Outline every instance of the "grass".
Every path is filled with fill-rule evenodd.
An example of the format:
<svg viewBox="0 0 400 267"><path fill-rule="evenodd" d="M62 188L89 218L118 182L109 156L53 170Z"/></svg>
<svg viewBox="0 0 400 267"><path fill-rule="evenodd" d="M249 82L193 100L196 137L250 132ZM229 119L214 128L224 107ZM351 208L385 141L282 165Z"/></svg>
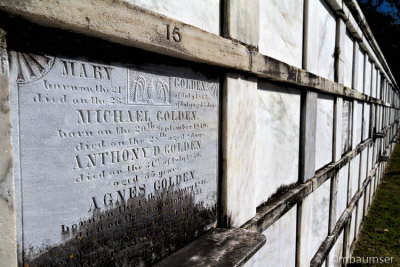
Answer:
<svg viewBox="0 0 400 267"><path fill-rule="evenodd" d="M371 207L367 217L365 217L361 233L353 254L354 257L394 257L392 264L386 264L386 266L400 266L400 144L395 147L391 160L388 163L382 182L378 187ZM354 264L350 266L372 266L370 265ZM385 264L379 264L380 267Z"/></svg>

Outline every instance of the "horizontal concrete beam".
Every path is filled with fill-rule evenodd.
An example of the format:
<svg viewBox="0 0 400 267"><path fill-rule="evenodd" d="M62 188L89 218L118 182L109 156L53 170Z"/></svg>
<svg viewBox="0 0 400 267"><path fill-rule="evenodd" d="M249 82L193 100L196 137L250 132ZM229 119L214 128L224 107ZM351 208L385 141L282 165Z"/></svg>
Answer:
<svg viewBox="0 0 400 267"><path fill-rule="evenodd" d="M85 1L71 0L56 1L46 0L0 0L0 10L44 26L57 28L76 32L108 41L194 62L203 63L250 73L259 77L307 88L327 94L337 95L366 102L383 105L383 101L369 96L301 69L292 66L259 53L249 51L246 46L242 45L235 41L212 34L190 25L171 19L167 17L121 1L109 0L89 0ZM179 29L175 38L167 38L167 27Z"/></svg>
<svg viewBox="0 0 400 267"><path fill-rule="evenodd" d="M249 71L249 55L246 47L227 39L180 22L122 1L106 0L88 0L84 1L74 0L67 0L59 1L45 0L41 1L37 0L0 0L0 9L7 12L27 19L44 26L58 28L77 32L109 41L183 59L246 71ZM167 35L167 24L172 29L176 27L179 34L168 40Z"/></svg>

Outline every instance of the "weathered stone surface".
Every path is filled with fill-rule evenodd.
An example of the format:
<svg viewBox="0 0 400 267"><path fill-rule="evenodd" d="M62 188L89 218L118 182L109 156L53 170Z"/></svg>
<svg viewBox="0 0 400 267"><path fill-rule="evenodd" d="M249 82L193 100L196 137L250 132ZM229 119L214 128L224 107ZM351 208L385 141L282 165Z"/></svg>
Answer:
<svg viewBox="0 0 400 267"><path fill-rule="evenodd" d="M301 229L299 258L300 266L308 266L311 260L328 234L330 187L330 182L328 181L323 184L316 190L304 199L302 205L302 209L300 229Z"/></svg>
<svg viewBox="0 0 400 267"><path fill-rule="evenodd" d="M343 100L342 124L342 131L343 129L342 136L342 154L343 154L351 149L352 137L352 110L353 110L352 106L352 102L347 100Z"/></svg>
<svg viewBox="0 0 400 267"><path fill-rule="evenodd" d="M0 28L0 137L0 154L1 152L0 161L0 235L1 239L0 248L0 265L9 266L15 266L17 262L17 248L15 222L14 186L13 176L12 155L11 130L10 107L9 82L9 66L6 42L6 33Z"/></svg>
<svg viewBox="0 0 400 267"><path fill-rule="evenodd" d="M256 196L257 206L265 202L282 187L298 182L299 162L300 119L300 113L301 95L298 90L277 85L267 82L259 82L257 93L257 110L256 114L257 118L256 153Z"/></svg>
<svg viewBox="0 0 400 267"><path fill-rule="evenodd" d="M324 1L316 0L309 0L306 6L306 23L305 52L304 59L305 57L305 69L313 73L332 81L334 80L335 46L336 48L336 18L332 10Z"/></svg>
<svg viewBox="0 0 400 267"><path fill-rule="evenodd" d="M256 47L258 46L260 29L259 28L259 12L254 12L260 9L260 4L258 0L227 0L225 4L226 6L225 31L225 36L239 41L245 44L251 46Z"/></svg>
<svg viewBox="0 0 400 267"><path fill-rule="evenodd" d="M227 74L226 78L223 103L224 124L222 130L223 140L223 165L222 200L224 223L231 226L239 227L255 216L257 208L255 190L256 186L255 179L256 164L254 157L256 150L256 130L254 126L256 125L256 110L252 107L256 104L257 98L257 82L255 78L242 76L237 74Z"/></svg>
<svg viewBox="0 0 400 267"><path fill-rule="evenodd" d="M304 0L271 0L267 1L260 1L260 19L260 34L259 51L263 54L282 61L299 68L302 68L303 44L303 20ZM271 40L273 40L273 45L271 44Z"/></svg>
<svg viewBox="0 0 400 267"><path fill-rule="evenodd" d="M345 36L344 37L344 46L342 50L341 48L340 54L340 58L343 62L344 66L344 85L347 87L352 88L353 78L353 62L354 46L354 42L352 37L346 32Z"/></svg>
<svg viewBox="0 0 400 267"><path fill-rule="evenodd" d="M266 230L262 233L266 236L267 242L244 266L247 267L262 267L267 265L270 266L295 266L296 254L296 224L297 206L295 205L283 216Z"/></svg>
<svg viewBox="0 0 400 267"><path fill-rule="evenodd" d="M317 111L318 107L317 103L318 98L318 94L310 91L305 94L302 105L301 131L302 135L301 137L300 158L301 159L300 166L300 180L304 182L310 179L314 176L315 172L316 150L316 137L317 115Z"/></svg>
<svg viewBox="0 0 400 267"><path fill-rule="evenodd" d="M21 209L17 211L17 234L22 263L43 265L54 264L90 265L99 263L124 265L150 264L167 256L216 224L218 156L219 80L217 76L183 67L157 63L131 61L122 63L89 59L75 51L76 56L25 51L10 47L11 69L10 77L13 148L15 162L16 200ZM101 55L104 51L100 49L96 52Z"/></svg>
<svg viewBox="0 0 400 267"><path fill-rule="evenodd" d="M202 236L198 239L169 257L165 259L156 265L160 267L165 266L186 266L190 267L195 266L241 266L265 244L266 240L265 235L247 230L238 228L233 229L215 229Z"/></svg>
<svg viewBox="0 0 400 267"><path fill-rule="evenodd" d="M333 141L334 127L333 123L334 108L334 98L329 96L319 94L317 100L317 105L315 143L315 169L317 170L329 163L332 162L333 150Z"/></svg>
<svg viewBox="0 0 400 267"><path fill-rule="evenodd" d="M148 9L148 10L162 14L166 16L183 22L197 27L205 31L219 35L220 31L220 0L210 0L196 1L176 0L162 1L154 0L123 0L123 1Z"/></svg>

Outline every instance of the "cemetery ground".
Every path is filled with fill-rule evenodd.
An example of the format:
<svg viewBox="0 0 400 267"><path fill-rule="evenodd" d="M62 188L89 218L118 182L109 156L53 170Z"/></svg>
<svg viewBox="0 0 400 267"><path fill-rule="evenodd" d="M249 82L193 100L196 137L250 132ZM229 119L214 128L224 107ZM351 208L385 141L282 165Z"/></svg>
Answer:
<svg viewBox="0 0 400 267"><path fill-rule="evenodd" d="M393 257L393 262L388 264L356 264L350 266L400 266L400 145L396 145L395 149L385 171L382 181L378 186L375 196L368 214L364 219L364 221L359 239L356 245L353 255L355 257Z"/></svg>

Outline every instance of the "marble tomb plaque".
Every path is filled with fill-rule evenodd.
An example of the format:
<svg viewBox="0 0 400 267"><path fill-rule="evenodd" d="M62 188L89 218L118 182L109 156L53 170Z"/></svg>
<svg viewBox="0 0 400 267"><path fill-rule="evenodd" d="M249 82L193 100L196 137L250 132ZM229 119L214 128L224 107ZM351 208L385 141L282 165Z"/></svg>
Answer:
<svg viewBox="0 0 400 267"><path fill-rule="evenodd" d="M20 261L31 266L107 264L121 266L153 263L168 255L216 224L218 148L219 80L185 68L155 65L140 66L115 63L107 64L89 61L83 58L67 58L10 51L11 101L12 105L14 160L17 212L17 231Z"/></svg>

